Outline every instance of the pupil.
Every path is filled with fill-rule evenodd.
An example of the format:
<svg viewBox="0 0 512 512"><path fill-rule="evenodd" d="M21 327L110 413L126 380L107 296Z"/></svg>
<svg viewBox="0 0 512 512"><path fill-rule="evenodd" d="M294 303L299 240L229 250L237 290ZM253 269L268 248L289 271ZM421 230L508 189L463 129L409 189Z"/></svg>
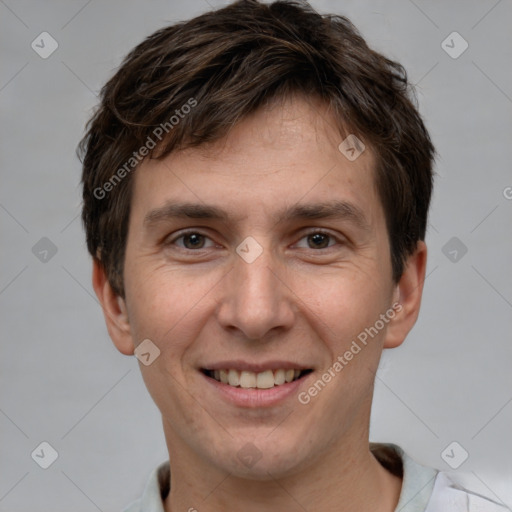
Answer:
<svg viewBox="0 0 512 512"><path fill-rule="evenodd" d="M196 248L203 245L202 241L203 243L202 235L198 234L189 234L191 235L187 235L184 239L185 245L188 248Z"/></svg>
<svg viewBox="0 0 512 512"><path fill-rule="evenodd" d="M310 239L315 247L318 248L323 248L328 246L328 236L324 234L319 233L315 233L317 234L310 235Z"/></svg>

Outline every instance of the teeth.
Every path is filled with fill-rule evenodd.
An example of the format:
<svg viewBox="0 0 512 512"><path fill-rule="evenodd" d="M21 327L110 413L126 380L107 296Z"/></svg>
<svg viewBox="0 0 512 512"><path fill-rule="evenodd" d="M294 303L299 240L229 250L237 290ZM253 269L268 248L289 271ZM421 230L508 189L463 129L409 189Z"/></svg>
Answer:
<svg viewBox="0 0 512 512"><path fill-rule="evenodd" d="M280 369L274 372L274 377L275 385L281 385L285 383L285 370Z"/></svg>
<svg viewBox="0 0 512 512"><path fill-rule="evenodd" d="M239 382L241 387L244 388L252 388L256 387L257 378L255 373L247 371L242 371L240 374L240 378Z"/></svg>
<svg viewBox="0 0 512 512"><path fill-rule="evenodd" d="M274 375L272 371L270 370L266 370L268 371L261 372L257 374L256 383L256 387L262 389L268 389L274 387L275 381Z"/></svg>
<svg viewBox="0 0 512 512"><path fill-rule="evenodd" d="M301 370L295 369L288 369L268 370L258 373L247 371L240 371L233 369L224 369L222 370L215 370L209 374L218 381L225 384L236 387L241 387L245 389L254 388L263 389L267 389L287 383L291 382L297 379L301 373Z"/></svg>
<svg viewBox="0 0 512 512"><path fill-rule="evenodd" d="M228 381L229 385L237 387L240 383L240 375L238 371L231 369L228 373Z"/></svg>

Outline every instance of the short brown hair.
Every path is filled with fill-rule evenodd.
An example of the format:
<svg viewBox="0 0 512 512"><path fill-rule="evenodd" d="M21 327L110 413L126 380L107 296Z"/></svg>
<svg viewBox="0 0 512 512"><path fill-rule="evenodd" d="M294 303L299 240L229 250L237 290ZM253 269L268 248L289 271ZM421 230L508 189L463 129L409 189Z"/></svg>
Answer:
<svg viewBox="0 0 512 512"><path fill-rule="evenodd" d="M376 157L376 185L385 213L390 243L393 278L396 282L403 272L405 258L415 250L418 241L424 239L432 188L434 148L423 122L415 106L404 68L371 49L348 19L342 16L317 14L306 2L279 1L266 5L256 0L240 0L228 6L161 29L148 37L128 54L119 69L101 90L101 104L87 124L87 132L77 148L83 164L83 218L89 253L103 264L113 289L124 297L123 268L130 210L133 170L144 157L160 158L179 148L197 146L220 139L236 123L268 102L297 93L317 97L327 104L339 122L340 133L353 133L371 147Z"/></svg>

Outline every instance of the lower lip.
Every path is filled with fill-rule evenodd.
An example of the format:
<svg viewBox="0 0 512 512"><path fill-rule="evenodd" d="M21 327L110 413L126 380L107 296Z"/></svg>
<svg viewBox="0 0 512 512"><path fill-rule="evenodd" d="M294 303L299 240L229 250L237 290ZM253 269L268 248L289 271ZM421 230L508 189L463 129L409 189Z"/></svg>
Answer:
<svg viewBox="0 0 512 512"><path fill-rule="evenodd" d="M267 389L249 388L234 387L220 382L200 372L203 377L207 382L216 391L227 401L239 407L254 408L270 407L281 403L293 396L297 397L299 387L303 385L304 381L314 372L311 372L297 380Z"/></svg>

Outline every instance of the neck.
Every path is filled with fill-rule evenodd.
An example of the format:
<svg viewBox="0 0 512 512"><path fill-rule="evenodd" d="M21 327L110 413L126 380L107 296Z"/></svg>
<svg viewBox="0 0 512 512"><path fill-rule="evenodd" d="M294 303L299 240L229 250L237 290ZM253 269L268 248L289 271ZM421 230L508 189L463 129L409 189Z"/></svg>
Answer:
<svg viewBox="0 0 512 512"><path fill-rule="evenodd" d="M181 510L207 512L216 512L220 510L241 510L245 512L268 511L291 512L310 510L317 512L347 512L355 510L371 510L375 512L393 512L398 502L401 488L401 478L393 475L383 467L369 450L367 431L359 434L358 439L345 443L338 443L293 474L276 478L269 472L266 480L254 480L235 476L211 465L206 465L203 459L185 449L178 439L167 438L171 458L171 491L165 502L165 512L175 512Z"/></svg>

